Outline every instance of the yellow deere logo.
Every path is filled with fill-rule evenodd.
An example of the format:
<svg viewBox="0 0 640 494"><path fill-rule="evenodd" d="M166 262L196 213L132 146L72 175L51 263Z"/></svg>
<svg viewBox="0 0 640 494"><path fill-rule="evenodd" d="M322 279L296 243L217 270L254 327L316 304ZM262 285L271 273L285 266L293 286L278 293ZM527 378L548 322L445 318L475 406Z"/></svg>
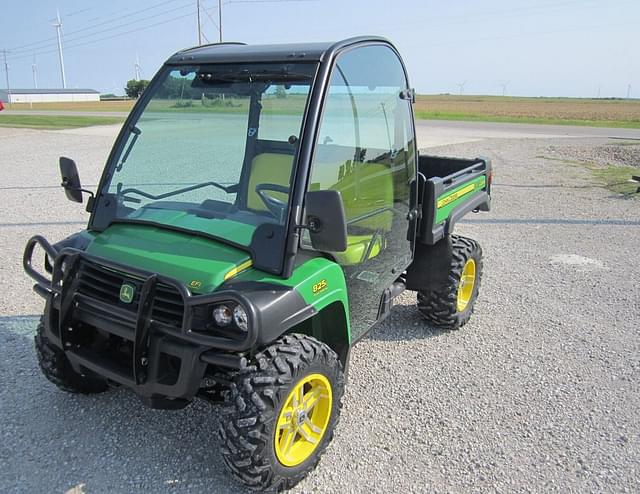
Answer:
<svg viewBox="0 0 640 494"><path fill-rule="evenodd" d="M135 291L135 287L129 284L125 283L121 287L119 295L120 300L125 303L130 304L133 300Z"/></svg>

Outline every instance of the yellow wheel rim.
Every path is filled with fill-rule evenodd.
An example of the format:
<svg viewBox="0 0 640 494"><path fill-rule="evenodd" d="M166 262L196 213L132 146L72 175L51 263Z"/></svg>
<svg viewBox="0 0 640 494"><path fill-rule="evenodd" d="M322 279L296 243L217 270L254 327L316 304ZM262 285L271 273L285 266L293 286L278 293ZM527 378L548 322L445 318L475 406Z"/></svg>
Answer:
<svg viewBox="0 0 640 494"><path fill-rule="evenodd" d="M280 463L288 467L296 466L307 460L313 453L320 443L327 429L332 409L332 391L331 386L327 378L319 373L306 376L295 385L284 402L277 420L274 438L274 444L276 456Z"/></svg>
<svg viewBox="0 0 640 494"><path fill-rule="evenodd" d="M467 307L472 297L476 279L476 262L472 259L468 259L463 268L458 288L457 297L457 308L458 312L463 312Z"/></svg>

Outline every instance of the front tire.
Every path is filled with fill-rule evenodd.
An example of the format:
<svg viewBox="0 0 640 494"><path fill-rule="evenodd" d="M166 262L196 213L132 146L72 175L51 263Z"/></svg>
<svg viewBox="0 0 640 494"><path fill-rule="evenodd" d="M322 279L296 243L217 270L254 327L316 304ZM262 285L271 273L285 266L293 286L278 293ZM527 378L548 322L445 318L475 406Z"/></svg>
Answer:
<svg viewBox="0 0 640 494"><path fill-rule="evenodd" d="M74 371L69 361L62 350L52 344L45 334L45 329L43 320L41 319L36 331L35 340L35 345L39 366L44 376L51 382L62 390L70 393L91 394L103 392L107 390L108 386L105 380L79 374Z"/></svg>
<svg viewBox="0 0 640 494"><path fill-rule="evenodd" d="M233 476L252 489L280 491L291 488L303 479L316 465L331 439L339 417L344 386L342 367L335 353L325 344L309 336L292 334L283 337L256 355L252 362L236 376L227 395L219 432L223 458Z"/></svg>
<svg viewBox="0 0 640 494"><path fill-rule="evenodd" d="M463 236L451 235L453 250L452 262L446 283L438 290L427 290L419 291L417 297L417 305L420 312L427 320L431 324L439 328L453 330L459 329L468 322L473 312L480 286L482 274L482 250L480 246L475 240Z"/></svg>

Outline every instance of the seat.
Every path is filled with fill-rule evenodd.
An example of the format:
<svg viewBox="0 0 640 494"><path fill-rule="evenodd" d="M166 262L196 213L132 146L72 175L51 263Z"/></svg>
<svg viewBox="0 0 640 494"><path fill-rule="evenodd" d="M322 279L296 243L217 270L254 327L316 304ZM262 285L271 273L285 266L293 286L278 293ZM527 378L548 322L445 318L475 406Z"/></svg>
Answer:
<svg viewBox="0 0 640 494"><path fill-rule="evenodd" d="M347 249L343 252L334 253L337 262L343 266L352 266L377 256L386 248L385 242L386 234L391 230L393 217L393 178L389 166L376 163L357 163L355 167L345 166L350 172L334 185L331 189L341 191L347 222ZM375 243L369 248L371 241Z"/></svg>
<svg viewBox="0 0 640 494"><path fill-rule="evenodd" d="M373 239L373 235L348 235L347 240L347 249L343 252L338 252L334 253L334 257L339 264L343 266L352 266L362 263L369 245ZM367 258L371 259L377 256L382 249L382 238L378 237L371 249Z"/></svg>
<svg viewBox="0 0 640 494"><path fill-rule="evenodd" d="M247 208L257 211L268 211L266 206L255 189L257 185L267 183L289 187L293 161L293 156L284 154L272 153L262 153L255 156L252 161L248 184L247 199ZM288 201L288 194L269 191L269 196L286 202Z"/></svg>

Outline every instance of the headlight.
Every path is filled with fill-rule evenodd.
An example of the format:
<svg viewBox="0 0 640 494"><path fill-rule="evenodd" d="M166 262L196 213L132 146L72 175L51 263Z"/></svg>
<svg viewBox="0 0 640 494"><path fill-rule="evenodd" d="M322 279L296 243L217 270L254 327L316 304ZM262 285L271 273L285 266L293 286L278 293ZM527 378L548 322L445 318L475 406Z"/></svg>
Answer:
<svg viewBox="0 0 640 494"><path fill-rule="evenodd" d="M232 313L231 309L226 305L219 305L214 308L213 313L213 317L216 324L220 327L225 327L229 325L232 321L233 315L235 311Z"/></svg>
<svg viewBox="0 0 640 494"><path fill-rule="evenodd" d="M245 310L241 305L237 305L233 311L233 318L236 325L239 329L246 332L248 329L248 319L247 314Z"/></svg>

